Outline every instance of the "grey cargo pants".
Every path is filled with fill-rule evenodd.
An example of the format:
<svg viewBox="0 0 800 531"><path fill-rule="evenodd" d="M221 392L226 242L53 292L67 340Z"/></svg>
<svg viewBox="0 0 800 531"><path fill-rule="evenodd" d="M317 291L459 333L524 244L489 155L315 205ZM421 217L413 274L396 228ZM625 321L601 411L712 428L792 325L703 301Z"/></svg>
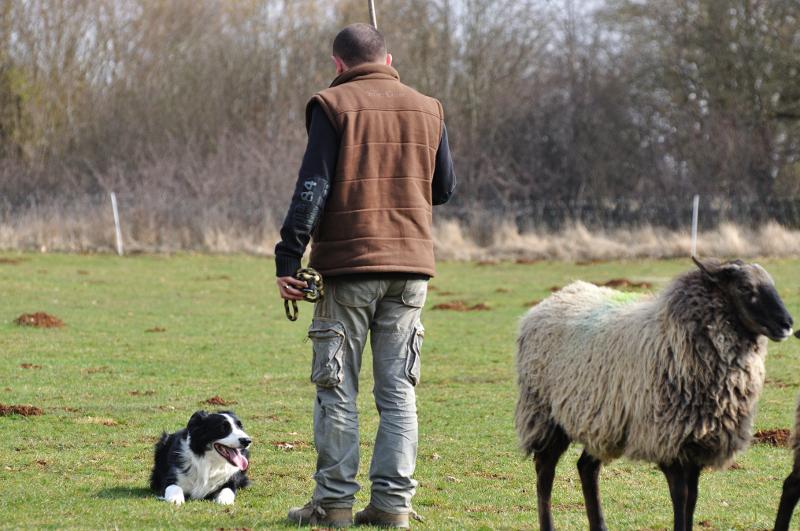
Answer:
<svg viewBox="0 0 800 531"><path fill-rule="evenodd" d="M356 400L363 349L369 332L373 356L374 396L380 419L369 475L372 484L371 503L380 510L397 514L409 513L417 483L412 477L415 469L418 439L415 387L420 377L420 349L424 332L420 319L427 292L427 280L376 279L368 280L338 279L326 280L326 297L316 304L309 335L313 343L312 382L318 386L314 408L314 439L318 456L313 501L325 508L352 508L359 485L355 479L359 465L359 436Z"/></svg>

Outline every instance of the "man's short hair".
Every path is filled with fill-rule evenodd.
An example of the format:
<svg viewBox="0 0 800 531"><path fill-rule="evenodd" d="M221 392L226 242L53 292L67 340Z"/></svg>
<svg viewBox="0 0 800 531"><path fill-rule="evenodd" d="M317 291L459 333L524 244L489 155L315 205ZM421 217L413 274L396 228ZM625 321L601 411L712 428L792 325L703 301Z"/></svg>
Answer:
<svg viewBox="0 0 800 531"><path fill-rule="evenodd" d="M338 33L333 42L333 55L341 59L349 68L368 62L382 62L387 54L386 45L383 35L371 25L362 23L355 23L347 26Z"/></svg>

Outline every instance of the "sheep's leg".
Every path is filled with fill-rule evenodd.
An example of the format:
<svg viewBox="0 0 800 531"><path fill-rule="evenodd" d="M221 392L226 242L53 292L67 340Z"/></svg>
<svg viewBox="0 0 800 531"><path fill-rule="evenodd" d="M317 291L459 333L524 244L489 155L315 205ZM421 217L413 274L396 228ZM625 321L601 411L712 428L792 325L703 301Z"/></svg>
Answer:
<svg viewBox="0 0 800 531"><path fill-rule="evenodd" d="M788 530L794 509L800 497L800 462L796 462L792 471L783 484L783 489L775 524L774 531L784 531Z"/></svg>
<svg viewBox="0 0 800 531"><path fill-rule="evenodd" d="M605 531L607 530L600 502L599 487L598 483L600 470L602 463L598 460L590 455L584 450L579 459L577 465L581 482L585 505L591 531Z"/></svg>
<svg viewBox="0 0 800 531"><path fill-rule="evenodd" d="M560 428L556 428L546 447L541 451L535 453L534 457L537 476L537 501L540 531L552 531L554 527L551 511L551 494L556 466L561 456L569 446L570 440Z"/></svg>
<svg viewBox="0 0 800 531"><path fill-rule="evenodd" d="M684 467L677 462L669 465L660 464L660 467L666 478L668 483L673 506L674 522L673 531L687 531L691 528L687 527L688 521L687 516L689 489L686 472Z"/></svg>
<svg viewBox="0 0 800 531"><path fill-rule="evenodd" d="M695 464L687 464L685 470L688 490L686 516L686 525L687 529L692 529L693 525L693 518L698 495L698 490L699 476L701 471L701 467Z"/></svg>

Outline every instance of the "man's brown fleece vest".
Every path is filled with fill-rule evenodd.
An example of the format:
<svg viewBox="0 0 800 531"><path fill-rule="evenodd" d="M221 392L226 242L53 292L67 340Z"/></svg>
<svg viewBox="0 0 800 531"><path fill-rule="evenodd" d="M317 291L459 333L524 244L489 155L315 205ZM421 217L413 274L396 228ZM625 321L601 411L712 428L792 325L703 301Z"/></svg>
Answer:
<svg viewBox="0 0 800 531"><path fill-rule="evenodd" d="M319 103L338 133L340 140L338 163L324 211L313 236L310 265L325 275L399 272L435 275L432 233L431 183L443 125L443 111L440 103L402 84L394 67L365 63L338 76L329 88L314 95L307 107L307 126L310 126L312 103Z"/></svg>

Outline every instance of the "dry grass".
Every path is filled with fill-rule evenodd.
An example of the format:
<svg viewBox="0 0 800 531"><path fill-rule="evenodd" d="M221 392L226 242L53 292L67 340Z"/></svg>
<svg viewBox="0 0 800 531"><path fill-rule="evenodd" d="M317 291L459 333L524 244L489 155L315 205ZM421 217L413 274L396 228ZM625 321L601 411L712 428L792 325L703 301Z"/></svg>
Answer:
<svg viewBox="0 0 800 531"><path fill-rule="evenodd" d="M578 223L562 231L553 233L535 232L521 234L510 224L503 224L497 229L495 238L487 245L479 245L454 222L449 221L438 224L435 234L437 256L441 259L481 261L492 260L520 260L553 259L569 261L584 261L641 258L666 258L686 256L690 253L691 243L689 233L653 227L604 231L591 231ZM705 256L736 257L744 258L761 256L788 257L800 257L800 231L788 229L775 223L770 223L755 229L729 224L722 224L715 230L699 233L698 238L698 253Z"/></svg>
<svg viewBox="0 0 800 531"><path fill-rule="evenodd" d="M437 257L444 260L492 263L503 260L530 262L545 259L581 262L641 258L665 258L687 256L690 251L689 231L676 231L650 226L635 229L591 230L578 223L558 232L520 232L510 223L500 223L487 240L485 230L480 234L453 221L443 221L437 224L434 233ZM207 211L196 205L176 214L163 207L132 206L121 209L125 252L166 252L189 250L216 253L239 253L271 255L279 236L272 213L264 212L261 223L252 223L259 215L243 215L233 210ZM65 207L36 207L16 215L0 218L0 250L76 252L115 252L113 221L110 208L102 198ZM705 256L733 256L744 258L761 256L784 257L800 257L800 232L771 222L755 229L726 223L699 235L698 252Z"/></svg>
<svg viewBox="0 0 800 531"><path fill-rule="evenodd" d="M195 205L176 212L170 210L170 205L142 205L121 206L120 211L124 248L126 252L166 252L190 250L218 253L244 253L262 255L270 255L278 238L278 229L274 228L269 212L263 212L262 222L256 225L242 221L241 212L209 211ZM115 252L116 247L112 211L106 197L95 200L87 200L68 206L36 207L12 216L0 217L0 250L55 252Z"/></svg>

